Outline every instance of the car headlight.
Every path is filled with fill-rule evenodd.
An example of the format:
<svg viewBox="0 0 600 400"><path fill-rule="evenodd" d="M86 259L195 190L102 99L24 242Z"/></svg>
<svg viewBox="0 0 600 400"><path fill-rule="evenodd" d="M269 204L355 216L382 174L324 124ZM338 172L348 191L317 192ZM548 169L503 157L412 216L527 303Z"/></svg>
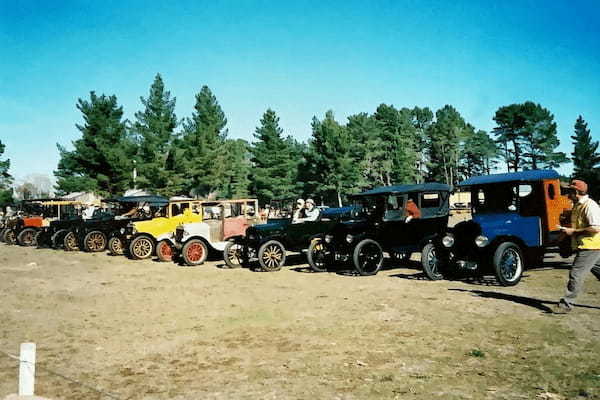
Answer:
<svg viewBox="0 0 600 400"><path fill-rule="evenodd" d="M445 247L449 248L453 246L455 242L455 239L453 235L451 234L446 234L442 239L442 243L444 246Z"/></svg>
<svg viewBox="0 0 600 400"><path fill-rule="evenodd" d="M352 242L354 239L353 235L349 234L347 234L345 239L346 239L347 244L348 243L352 243Z"/></svg>
<svg viewBox="0 0 600 400"><path fill-rule="evenodd" d="M489 239L485 236L481 235L475 238L475 244L479 247L484 247L489 243Z"/></svg>
<svg viewBox="0 0 600 400"><path fill-rule="evenodd" d="M325 235L325 242L327 243L331 243L333 239L333 235Z"/></svg>
<svg viewBox="0 0 600 400"><path fill-rule="evenodd" d="M121 235L125 234L125 228L121 228L119 231Z"/></svg>

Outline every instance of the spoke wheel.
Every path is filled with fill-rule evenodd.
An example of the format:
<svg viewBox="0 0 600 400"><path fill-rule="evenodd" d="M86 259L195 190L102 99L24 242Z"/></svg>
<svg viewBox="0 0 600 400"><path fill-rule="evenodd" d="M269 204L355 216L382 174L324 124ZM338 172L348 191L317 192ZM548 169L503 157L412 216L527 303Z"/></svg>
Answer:
<svg viewBox="0 0 600 400"><path fill-rule="evenodd" d="M63 241L64 237L68 231L65 229L60 229L51 236L50 243L52 247L52 248L57 249L63 246Z"/></svg>
<svg viewBox="0 0 600 400"><path fill-rule="evenodd" d="M308 262L312 270L316 272L326 272L328 264L330 264L332 259L330 251L326 247L322 239L314 239L311 243L308 250L307 257Z"/></svg>
<svg viewBox="0 0 600 400"><path fill-rule="evenodd" d="M99 231L91 231L85 236L84 241L84 247L86 251L93 252L100 252L105 250L107 245L107 240L105 234Z"/></svg>
<svg viewBox="0 0 600 400"><path fill-rule="evenodd" d="M223 252L224 261L229 268L238 268L244 266L247 262L247 256L244 247L241 243L231 241L227 243Z"/></svg>
<svg viewBox="0 0 600 400"><path fill-rule="evenodd" d="M376 241L369 239L364 239L363 241L359 242L354 251L353 257L354 265L359 274L365 276L373 275L377 274L383 263L383 251L380 245Z"/></svg>
<svg viewBox="0 0 600 400"><path fill-rule="evenodd" d="M36 244L35 237L36 233L37 233L36 229L32 228L26 228L21 231L17 237L17 241L19 245L24 246L33 246Z"/></svg>
<svg viewBox="0 0 600 400"><path fill-rule="evenodd" d="M63 244L64 250L69 251L74 251L79 250L77 239L74 232L70 231L65 236L63 240Z"/></svg>
<svg viewBox="0 0 600 400"><path fill-rule="evenodd" d="M260 265L263 271L269 272L274 271L278 271L285 263L286 255L286 251L284 246L279 241L272 240L263 244L259 249L258 256Z"/></svg>
<svg viewBox="0 0 600 400"><path fill-rule="evenodd" d="M159 261L164 262L169 262L173 261L173 258L175 254L175 250L171 244L168 240L162 240L157 244L156 249L156 254Z"/></svg>
<svg viewBox="0 0 600 400"><path fill-rule="evenodd" d="M13 245L16 244L16 238L15 231L12 229L8 229L5 233L4 238L6 243L9 244Z"/></svg>
<svg viewBox="0 0 600 400"><path fill-rule="evenodd" d="M208 249L206 245L202 240L196 239L192 239L185 243L182 249L182 253L183 259L186 265L193 266L202 264L206 259L208 254Z"/></svg>
<svg viewBox="0 0 600 400"><path fill-rule="evenodd" d="M134 259L145 259L151 257L154 250L154 243L152 239L147 236L143 235L137 237L132 240L129 247L129 251L131 255Z"/></svg>
<svg viewBox="0 0 600 400"><path fill-rule="evenodd" d="M433 243L428 243L423 247L421 254L421 262L425 275L431 280L440 280L444 278L441 272L441 262L442 260L436 248Z"/></svg>
<svg viewBox="0 0 600 400"><path fill-rule="evenodd" d="M119 255L123 255L124 253L123 241L118 237L114 236L109 239L108 244L108 248L111 255L115 256Z"/></svg>
<svg viewBox="0 0 600 400"><path fill-rule="evenodd" d="M498 246L494 253L493 262L494 271L497 279L502 286L515 286L521 279L524 266L523 263L523 257L519 246L511 242L504 242Z"/></svg>

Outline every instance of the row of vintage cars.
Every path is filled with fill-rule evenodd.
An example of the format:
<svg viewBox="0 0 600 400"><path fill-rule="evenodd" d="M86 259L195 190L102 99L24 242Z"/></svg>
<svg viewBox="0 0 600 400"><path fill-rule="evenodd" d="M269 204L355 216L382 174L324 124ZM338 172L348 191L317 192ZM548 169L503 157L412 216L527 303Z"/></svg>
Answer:
<svg viewBox="0 0 600 400"><path fill-rule="evenodd" d="M542 265L544 254L561 248L559 225L567 225L571 202L562 192L558 173L552 170L526 171L473 177L459 184L460 189L471 191L471 218L448 228L451 187L438 183L429 183L381 187L350 196L353 205L341 208L323 208L316 220L297 223L293 218L293 202L278 201L269 205L266 221L260 221L256 199L206 201L191 199L169 199L159 196L123 197L105 200L106 209L97 210L86 220L77 211L79 204L57 200L41 200L25 203L20 216L2 220L0 239L5 242L94 252L107 250L113 255L127 255L135 260L155 256L162 261L180 261L188 265L202 264L210 253L221 255L229 268L258 265L262 271L277 271L285 264L288 251L305 253L310 267L318 273L349 264L361 275L374 275L381 269L386 255L393 260L403 260L420 251L423 271L429 279L436 280L461 272L494 275L501 285L512 286L519 282L526 267Z"/></svg>

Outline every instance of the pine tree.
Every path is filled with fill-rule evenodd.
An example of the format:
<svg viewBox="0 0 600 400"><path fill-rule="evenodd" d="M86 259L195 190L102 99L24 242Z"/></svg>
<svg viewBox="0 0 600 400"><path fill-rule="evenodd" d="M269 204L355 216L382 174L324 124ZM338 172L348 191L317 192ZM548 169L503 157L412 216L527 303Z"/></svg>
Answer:
<svg viewBox="0 0 600 400"><path fill-rule="evenodd" d="M187 119L183 124L183 135L182 139L183 155L185 162L186 176L185 185L191 189L195 196L214 196L225 189L226 183L225 177L226 171L230 166L226 164L226 150L224 145L227 135L225 115L215 97L207 86L203 86L197 95L192 117Z"/></svg>
<svg viewBox="0 0 600 400"><path fill-rule="evenodd" d="M295 152L291 138L287 140L282 137L283 131L279 125L279 118L273 110L267 109L260 121L260 125L256 128L254 136L257 140L251 148L253 166L252 171L253 190L261 204L267 203L274 199L287 199L298 195L296 184L298 163L297 159L292 158Z"/></svg>
<svg viewBox="0 0 600 400"><path fill-rule="evenodd" d="M358 171L351 156L352 139L346 128L335 121L332 111L327 111L324 121L320 121L314 116L312 126L312 138L309 144L309 151L307 152L305 164L302 168L303 172L308 172L308 176L304 177L309 188L314 190L314 194L319 196L322 202L335 203L341 207L343 203L343 196L357 191Z"/></svg>
<svg viewBox="0 0 600 400"><path fill-rule="evenodd" d="M370 116L366 113L361 113L355 115L349 116L346 128L352 140L353 145L350 151L351 156L354 161L354 167L358 169L359 180L357 182L357 187L361 189L369 188L386 184L387 171L389 170L391 163L388 164L384 143L382 139L381 127L378 121L372 116Z"/></svg>
<svg viewBox="0 0 600 400"><path fill-rule="evenodd" d="M167 169L167 161L172 151L171 147L175 137L174 130L177 125L177 119L174 112L176 99L170 99L170 92L165 91L164 84L160 74L157 74L150 89L148 99L140 98L141 102L144 107L143 111L136 112L135 116L136 120L132 128L138 142L137 165L138 178L137 185L142 188L165 195L170 196L175 194L168 180L175 179L176 169Z"/></svg>
<svg viewBox="0 0 600 400"><path fill-rule="evenodd" d="M573 151L571 154L574 167L572 177L575 179L580 179L586 181L589 186L591 195L596 199L600 199L600 152L598 152L599 141L592 141L591 133L584 119L580 115L576 121L574 128L574 135L570 137L573 141Z"/></svg>
<svg viewBox="0 0 600 400"><path fill-rule="evenodd" d="M432 111L427 107L422 108L418 107L414 107L411 111L412 123L416 131L415 142L415 152L417 156L417 165L416 183L420 183L424 182L427 174L426 169L428 159L427 156L427 133L429 128L433 121L434 116Z"/></svg>
<svg viewBox="0 0 600 400"><path fill-rule="evenodd" d="M221 197L231 199L236 199L248 197L249 193L250 181L249 177L251 165L250 160L249 144L245 140L239 139L235 140L227 139L224 145L226 165L229 167L225 170L224 182L224 186L221 192Z"/></svg>
<svg viewBox="0 0 600 400"><path fill-rule="evenodd" d="M467 124L457 110L449 105L447 105L436 111L436 121L429 126L428 133L428 154L429 162L428 166L429 174L428 178L434 181L443 182L450 185L454 185L459 179L459 165L462 157L460 144L466 138L468 130Z"/></svg>
<svg viewBox="0 0 600 400"><path fill-rule="evenodd" d="M461 164L462 164L461 172L464 179L472 176L479 175L490 174L495 164L495 160L499 153L498 147L494 141L485 131L481 130L477 131L469 124L466 131L467 135L463 143Z"/></svg>
<svg viewBox="0 0 600 400"><path fill-rule="evenodd" d="M55 175L57 179L56 188L60 194L76 191L93 191L103 195L113 195L124 192L132 183L132 162L136 147L132 139L128 136L126 122L122 120L123 114L122 107L118 106L116 96L97 95L91 91L89 101L79 99L77 107L83 114L84 123L75 125L82 134L82 138L73 142L74 150L68 151L59 144L57 145L61 156Z"/></svg>
<svg viewBox="0 0 600 400"><path fill-rule="evenodd" d="M1 157L5 151L5 146L0 140L0 207L3 207L13 202L13 192L10 186L14 180L8 171L10 167L10 159L2 160Z"/></svg>

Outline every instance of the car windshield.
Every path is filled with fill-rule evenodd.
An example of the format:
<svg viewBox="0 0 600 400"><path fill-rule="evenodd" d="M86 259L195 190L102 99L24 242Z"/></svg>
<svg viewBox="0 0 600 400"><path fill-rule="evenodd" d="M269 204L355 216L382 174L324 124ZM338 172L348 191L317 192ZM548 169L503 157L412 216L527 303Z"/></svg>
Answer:
<svg viewBox="0 0 600 400"><path fill-rule="evenodd" d="M380 219L385 211L385 206L386 196L362 196L354 199L353 204L353 210L354 217L372 219Z"/></svg>
<svg viewBox="0 0 600 400"><path fill-rule="evenodd" d="M283 201L274 201L269 204L268 219L282 219L291 218L293 214L293 207L294 201L289 201L285 202Z"/></svg>

